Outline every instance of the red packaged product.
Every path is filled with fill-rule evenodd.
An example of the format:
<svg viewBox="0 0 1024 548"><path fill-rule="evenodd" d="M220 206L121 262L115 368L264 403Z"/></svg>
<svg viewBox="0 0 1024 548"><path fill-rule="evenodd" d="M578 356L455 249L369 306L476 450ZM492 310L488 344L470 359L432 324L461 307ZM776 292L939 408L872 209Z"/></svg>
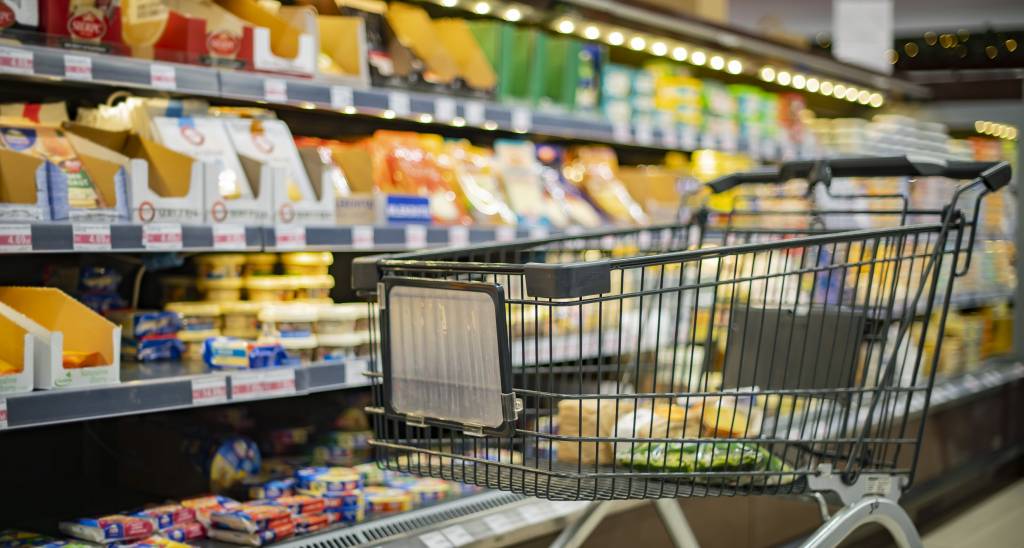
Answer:
<svg viewBox="0 0 1024 548"><path fill-rule="evenodd" d="M283 496L273 500L274 504L280 505L286 507L291 513L294 516L317 514L323 513L326 507L326 503L324 498L306 495L295 495L293 496Z"/></svg>
<svg viewBox="0 0 1024 548"><path fill-rule="evenodd" d="M291 513L287 507L267 504L243 504L238 509L213 512L210 516L210 520L215 526L245 532L254 532L269 528L285 519L290 519Z"/></svg>
<svg viewBox="0 0 1024 548"><path fill-rule="evenodd" d="M312 515L301 515L293 518L296 534L305 534L314 532L324 528L331 522L330 518L325 514L316 514Z"/></svg>

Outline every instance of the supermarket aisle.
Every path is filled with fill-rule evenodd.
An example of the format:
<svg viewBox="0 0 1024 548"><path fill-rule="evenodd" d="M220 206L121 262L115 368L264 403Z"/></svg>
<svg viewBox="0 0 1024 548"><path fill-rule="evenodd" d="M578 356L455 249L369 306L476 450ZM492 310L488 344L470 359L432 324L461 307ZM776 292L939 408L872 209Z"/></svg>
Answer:
<svg viewBox="0 0 1024 548"><path fill-rule="evenodd" d="M1020 480L1005 488L959 516L925 536L924 543L926 548L957 548L971 546L983 546L987 548L1014 548L1022 546L1024 531L1024 480Z"/></svg>

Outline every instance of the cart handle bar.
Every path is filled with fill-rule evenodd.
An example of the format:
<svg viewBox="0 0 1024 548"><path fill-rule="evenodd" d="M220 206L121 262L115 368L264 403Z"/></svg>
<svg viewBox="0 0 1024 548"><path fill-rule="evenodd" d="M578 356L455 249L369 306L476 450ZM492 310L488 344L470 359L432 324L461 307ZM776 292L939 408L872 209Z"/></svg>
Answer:
<svg viewBox="0 0 1024 548"><path fill-rule="evenodd" d="M1008 184L1011 178L1011 168L1007 162L976 162L956 161L944 162L939 160L916 158L908 156L884 157L844 158L812 161L794 161L783 163L777 168L762 168L752 171L727 175L716 179L708 184L713 193L720 193L744 184L763 184L780 183L797 178L807 179L811 183L829 184L832 177L883 177L906 176L939 176L962 180L980 178L990 191L995 191Z"/></svg>

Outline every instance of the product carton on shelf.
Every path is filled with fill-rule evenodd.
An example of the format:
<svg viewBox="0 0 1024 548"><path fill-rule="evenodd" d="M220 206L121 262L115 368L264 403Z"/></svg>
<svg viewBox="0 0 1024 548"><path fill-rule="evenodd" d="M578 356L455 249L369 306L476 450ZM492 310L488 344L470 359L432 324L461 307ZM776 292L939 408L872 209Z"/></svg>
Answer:
<svg viewBox="0 0 1024 548"><path fill-rule="evenodd" d="M281 6L274 12L269 11L253 0L216 0L218 5L251 25L251 52L252 66L247 68L260 71L288 73L309 76L316 73L318 54L320 50L318 26L315 9L307 6Z"/></svg>
<svg viewBox="0 0 1024 548"><path fill-rule="evenodd" d="M23 153L0 148L0 222L48 221L51 216L49 203L48 174L52 166L45 160Z"/></svg>
<svg viewBox="0 0 1024 548"><path fill-rule="evenodd" d="M34 369L33 365L34 347L34 338L26 326L32 321L10 307L0 303L0 394L31 392L34 386Z"/></svg>
<svg viewBox="0 0 1024 548"><path fill-rule="evenodd" d="M319 74L326 79L364 87L369 86L370 78L365 23L362 18L353 16L317 15L317 21L319 30L321 54L318 70Z"/></svg>
<svg viewBox="0 0 1024 548"><path fill-rule="evenodd" d="M66 124L65 128L76 149L106 170L116 170L127 175L125 202L130 213L130 223L169 222L195 224L203 221L203 197L205 174L203 163L152 141L124 131L106 131L75 124Z"/></svg>
<svg viewBox="0 0 1024 548"><path fill-rule="evenodd" d="M338 196L336 202L337 218L339 223L347 225L370 224L430 224L432 220L430 210L429 198L425 196L398 194L383 192L376 188L373 179L372 159L364 147L353 146L333 149L333 158L344 174L352 193L346 196Z"/></svg>
<svg viewBox="0 0 1024 548"><path fill-rule="evenodd" d="M58 289L39 287L0 287L0 302L27 318L22 327L34 336L33 351L34 382L37 389L51 389L119 383L121 328Z"/></svg>
<svg viewBox="0 0 1024 548"><path fill-rule="evenodd" d="M272 167L257 160L244 156L239 156L238 159L251 187L251 193L244 196L229 198L223 197L218 180L222 171L216 163L204 162L207 171L204 200L205 205L204 222L211 224L268 224L274 216L273 194L275 181L279 178L284 177L283 173L274 174Z"/></svg>

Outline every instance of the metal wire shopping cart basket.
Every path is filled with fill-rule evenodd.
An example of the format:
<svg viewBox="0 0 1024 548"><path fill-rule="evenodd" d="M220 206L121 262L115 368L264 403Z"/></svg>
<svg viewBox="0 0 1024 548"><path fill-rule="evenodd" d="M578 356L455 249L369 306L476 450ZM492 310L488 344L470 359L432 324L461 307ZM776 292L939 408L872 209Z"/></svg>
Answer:
<svg viewBox="0 0 1024 548"><path fill-rule="evenodd" d="M675 497L833 492L845 505L848 518L831 520L812 541L825 544L853 516L901 525L906 539L917 534L895 502L912 479L924 426L908 427L910 400L930 396L953 279L969 265L981 198L1010 182L1008 164L930 163L900 157L787 163L777 168L726 177L710 185L715 192L753 183L780 183L799 176L814 184L845 176L944 176L973 179L955 190L946 208L913 211L903 199L888 227L862 229L830 228L828 217L843 218L845 210L807 210L808 223L743 227L699 214L692 223L358 259L353 270L353 286L378 303L379 342L370 375L374 377L374 425L378 460L386 468L558 500L670 499Z"/></svg>

